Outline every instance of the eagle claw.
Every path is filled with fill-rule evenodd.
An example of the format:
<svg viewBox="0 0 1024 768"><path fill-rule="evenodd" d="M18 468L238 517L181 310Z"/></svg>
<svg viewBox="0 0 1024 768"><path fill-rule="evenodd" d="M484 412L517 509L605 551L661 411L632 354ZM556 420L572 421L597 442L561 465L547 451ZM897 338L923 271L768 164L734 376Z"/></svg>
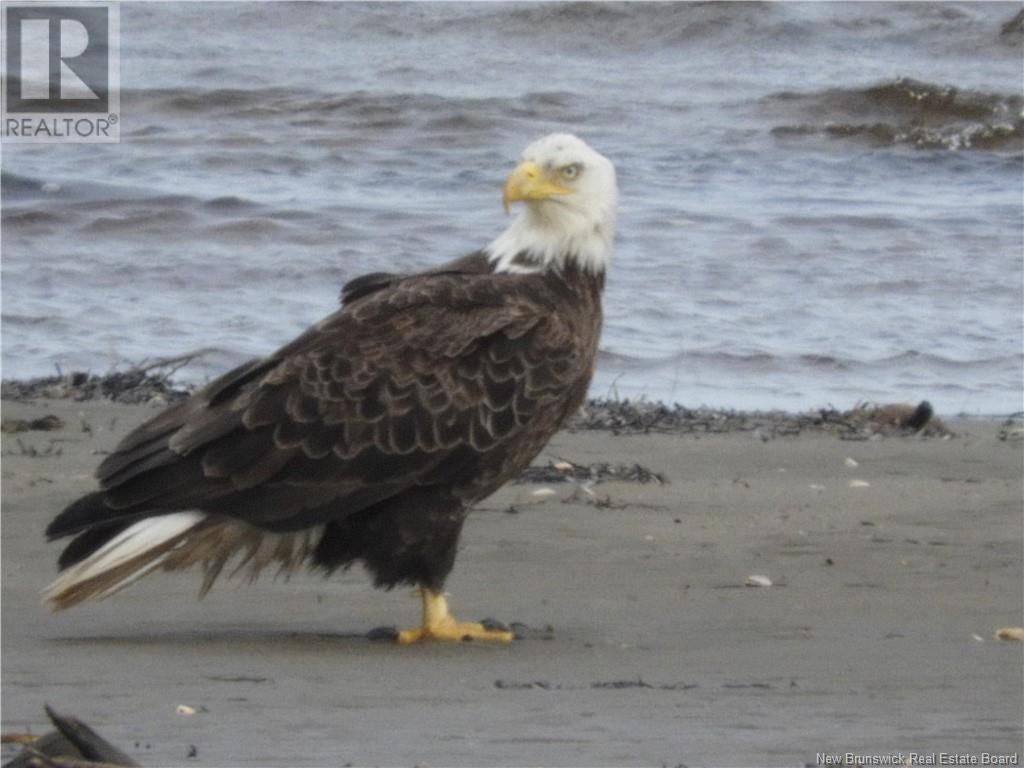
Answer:
<svg viewBox="0 0 1024 768"><path fill-rule="evenodd" d="M452 621L430 626L423 626L399 631L396 636L396 640L399 644L408 645L430 640L467 642L472 641L485 641L509 643L515 638L514 634L507 630L490 629L478 622L459 622Z"/></svg>
<svg viewBox="0 0 1024 768"><path fill-rule="evenodd" d="M515 635L506 626L490 619L483 622L458 622L451 615L445 598L441 593L423 588L422 592L423 608L423 620L421 626L396 632L395 639L399 644L407 645L430 640L466 642L475 640L508 643L515 639Z"/></svg>

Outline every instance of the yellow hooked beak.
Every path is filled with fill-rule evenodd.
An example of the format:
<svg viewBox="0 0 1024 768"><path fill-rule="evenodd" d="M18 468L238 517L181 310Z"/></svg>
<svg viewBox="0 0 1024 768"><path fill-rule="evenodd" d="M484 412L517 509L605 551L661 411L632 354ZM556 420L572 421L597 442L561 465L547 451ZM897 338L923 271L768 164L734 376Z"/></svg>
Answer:
<svg viewBox="0 0 1024 768"><path fill-rule="evenodd" d="M541 200L557 195L571 194L572 190L558 183L535 163L531 161L525 161L515 168L506 180L503 189L502 201L505 212L509 213L510 203L518 201Z"/></svg>

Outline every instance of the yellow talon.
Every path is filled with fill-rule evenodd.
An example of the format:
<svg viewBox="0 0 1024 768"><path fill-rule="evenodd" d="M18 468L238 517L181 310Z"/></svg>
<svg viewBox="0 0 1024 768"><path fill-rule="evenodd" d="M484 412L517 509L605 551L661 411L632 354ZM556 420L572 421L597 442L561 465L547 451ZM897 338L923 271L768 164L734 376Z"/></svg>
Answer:
<svg viewBox="0 0 1024 768"><path fill-rule="evenodd" d="M446 599L442 594L423 588L421 592L423 601L423 621L420 627L398 631L397 642L401 644L411 644L429 640L450 641L477 640L509 643L515 638L511 631L486 628L479 622L458 622L451 616Z"/></svg>

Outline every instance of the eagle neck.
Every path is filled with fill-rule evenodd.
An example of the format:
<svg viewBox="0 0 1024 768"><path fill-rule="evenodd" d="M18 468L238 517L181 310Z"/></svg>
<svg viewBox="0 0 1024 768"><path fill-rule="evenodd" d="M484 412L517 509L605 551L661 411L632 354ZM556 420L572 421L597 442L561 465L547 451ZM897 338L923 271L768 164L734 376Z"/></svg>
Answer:
<svg viewBox="0 0 1024 768"><path fill-rule="evenodd" d="M560 211L558 217L545 216L540 209L528 207L514 220L506 230L484 249L487 257L493 265L495 272L530 273L553 269L560 270L572 265L593 274L604 273L611 256L614 227L610 225L593 224L571 209Z"/></svg>

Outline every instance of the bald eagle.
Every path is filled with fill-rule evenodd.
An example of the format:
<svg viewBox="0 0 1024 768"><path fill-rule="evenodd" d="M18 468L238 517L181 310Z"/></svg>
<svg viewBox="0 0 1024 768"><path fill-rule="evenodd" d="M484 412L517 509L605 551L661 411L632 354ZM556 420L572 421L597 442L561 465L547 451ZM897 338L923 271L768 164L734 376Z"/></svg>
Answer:
<svg viewBox="0 0 1024 768"><path fill-rule="evenodd" d="M484 249L417 274L374 273L351 280L342 289L342 307L269 356L243 364L133 430L97 468L98 489L73 502L47 526L48 539L74 536L59 557L60 574L43 595L53 611L108 596L151 571L201 567L203 595L229 562L253 576L269 564L290 571L306 564L329 573L361 561L379 586L418 585L423 599L422 625L397 633L398 642L474 639L510 642L509 631L453 619L441 590L454 563L460 531L471 507L522 471L584 399L592 375L601 325L601 295L614 237L617 190L613 164L574 135L553 134L529 144L503 186L503 204L524 203L509 227Z"/></svg>

